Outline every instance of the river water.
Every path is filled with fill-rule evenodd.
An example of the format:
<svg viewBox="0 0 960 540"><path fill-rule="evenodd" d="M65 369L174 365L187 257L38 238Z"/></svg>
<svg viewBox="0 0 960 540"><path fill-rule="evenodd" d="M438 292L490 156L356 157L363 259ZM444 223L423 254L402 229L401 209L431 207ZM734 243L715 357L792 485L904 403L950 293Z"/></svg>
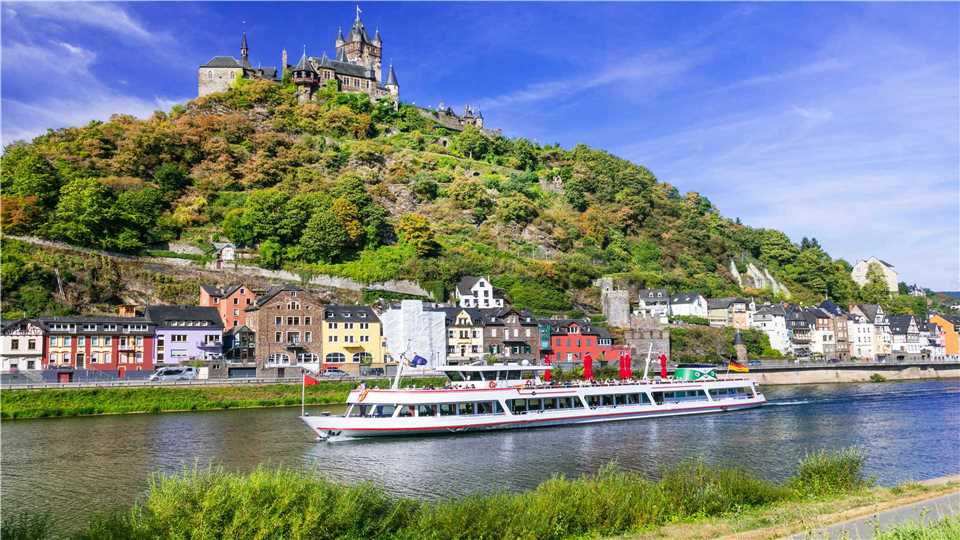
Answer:
<svg viewBox="0 0 960 540"><path fill-rule="evenodd" d="M261 464L300 467L345 482L372 480L396 494L426 499L454 497L480 491L529 489L557 472L572 476L594 472L610 461L655 477L662 468L688 458L699 458L710 464L739 464L773 480L792 475L798 460L809 450L860 446L868 453L867 472L885 485L960 473L960 380L868 384L814 385L763 388L770 403L763 408L740 412L552 428L416 438L317 442L298 419L298 408L8 421L2 423L2 510L5 515L27 510L51 512L60 525L72 527L90 512L127 506L143 494L151 474L214 464L245 472Z"/></svg>

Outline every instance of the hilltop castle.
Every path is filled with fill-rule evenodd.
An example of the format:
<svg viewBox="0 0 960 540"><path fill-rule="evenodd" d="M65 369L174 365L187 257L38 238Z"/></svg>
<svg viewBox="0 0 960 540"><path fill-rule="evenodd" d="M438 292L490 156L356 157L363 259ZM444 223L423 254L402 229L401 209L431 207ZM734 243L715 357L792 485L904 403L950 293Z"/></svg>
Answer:
<svg viewBox="0 0 960 540"><path fill-rule="evenodd" d="M382 76L382 38L378 29L371 40L361 18L358 6L355 20L347 36L339 28L335 43L336 56L331 59L324 52L320 58L308 56L305 47L299 61L293 66L287 65L287 53L284 49L281 54L281 72L275 67L253 67L249 61L249 49L246 33L242 35L239 60L230 56L216 56L198 69L198 96L228 90L235 78L258 79L278 82L289 73L293 83L297 86L298 98L301 102L309 101L327 81L336 80L339 91L364 93L375 99L385 98L399 102L399 84L392 65L388 68L385 81Z"/></svg>
<svg viewBox="0 0 960 540"><path fill-rule="evenodd" d="M332 59L324 52L320 57L308 56L305 45L298 62L289 66L286 49L281 52L281 67L253 67L249 59L249 47L246 33L242 34L239 59L229 56L216 56L198 68L198 97L228 90L236 78L264 80L278 83L287 78L297 87L297 96L300 103L311 101L318 91L329 81L336 81L338 91L364 93L375 100L388 99L399 105L400 89L397 77L391 64L383 77L382 54L383 41L378 28L371 39L361 19L358 6L355 19L346 38L340 28L335 39L335 55ZM447 128L459 131L469 125L484 130L484 120L481 112L468 106L460 116L442 103L437 109L418 108L420 113Z"/></svg>

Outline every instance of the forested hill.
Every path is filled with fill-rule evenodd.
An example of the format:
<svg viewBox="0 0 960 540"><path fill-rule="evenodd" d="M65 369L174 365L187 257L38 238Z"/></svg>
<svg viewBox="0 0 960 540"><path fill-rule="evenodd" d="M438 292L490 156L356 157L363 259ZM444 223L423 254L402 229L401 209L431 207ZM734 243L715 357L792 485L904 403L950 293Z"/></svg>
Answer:
<svg viewBox="0 0 960 540"><path fill-rule="evenodd" d="M770 297L770 292L740 290L728 271L731 259L742 269L749 261L766 267L794 293L794 300L819 301L828 296L843 306L861 293L849 277L849 264L826 254L815 240L795 244L781 231L751 228L722 216L706 197L695 192L683 194L644 167L583 145L567 149L493 135L470 128L461 133L445 130L414 106L370 102L366 96L325 89L319 102L297 105L293 86L244 81L228 92L203 97L143 120L118 114L108 121L52 131L29 142L7 146L2 159L2 229L9 234L27 233L113 251L136 252L176 239L208 248L212 240L227 239L258 252L260 266L348 276L367 282L409 277L429 287L450 287L464 274L488 274L519 304L547 314L596 304L589 285L598 276L615 274L646 286L699 291L710 297L746 293Z"/></svg>

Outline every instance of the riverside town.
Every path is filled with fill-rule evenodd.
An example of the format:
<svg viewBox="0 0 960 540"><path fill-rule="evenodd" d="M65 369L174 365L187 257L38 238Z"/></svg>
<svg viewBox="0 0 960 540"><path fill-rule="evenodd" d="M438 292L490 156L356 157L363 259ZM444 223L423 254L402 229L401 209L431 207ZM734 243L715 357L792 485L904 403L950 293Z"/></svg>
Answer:
<svg viewBox="0 0 960 540"><path fill-rule="evenodd" d="M3 540L60 538L707 539L960 539L960 175L960 73L960 6L955 4L373 3L190 2L186 3L4 3L0 26L4 51L0 175L0 533Z"/></svg>

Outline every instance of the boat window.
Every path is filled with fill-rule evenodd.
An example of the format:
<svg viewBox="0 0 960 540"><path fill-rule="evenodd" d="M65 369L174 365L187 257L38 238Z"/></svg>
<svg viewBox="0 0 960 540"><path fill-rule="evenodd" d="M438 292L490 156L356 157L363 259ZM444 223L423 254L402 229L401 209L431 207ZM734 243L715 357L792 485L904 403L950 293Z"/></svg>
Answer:
<svg viewBox="0 0 960 540"><path fill-rule="evenodd" d="M440 416L447 416L456 415L456 403L444 403L439 405L439 412Z"/></svg>
<svg viewBox="0 0 960 540"><path fill-rule="evenodd" d="M653 395L653 399L658 405L662 405L664 401L663 392L653 392L652 395Z"/></svg>
<svg viewBox="0 0 960 540"><path fill-rule="evenodd" d="M626 394L619 394L615 396L615 401L616 405L626 405L628 402L628 398Z"/></svg>
<svg viewBox="0 0 960 540"><path fill-rule="evenodd" d="M582 400L578 397L574 397L570 399L572 399L574 409L575 408L583 408L584 406Z"/></svg>
<svg viewBox="0 0 960 540"><path fill-rule="evenodd" d="M527 400L523 399L517 399L513 400L508 400L508 406L514 414L525 414L527 411Z"/></svg>
<svg viewBox="0 0 960 540"><path fill-rule="evenodd" d="M639 403L639 395L637 394L628 394L626 395L627 401L625 402L629 405L635 405Z"/></svg>
<svg viewBox="0 0 960 540"><path fill-rule="evenodd" d="M601 397L601 402L603 406L612 406L615 404L614 401L614 397L611 395L604 395L602 396Z"/></svg>
<svg viewBox="0 0 960 540"><path fill-rule="evenodd" d="M572 398L568 397L562 397L558 399L558 408L563 409L567 409L572 408Z"/></svg>
<svg viewBox="0 0 960 540"><path fill-rule="evenodd" d="M414 416L415 411L415 407L412 405L400 405L400 411L398 415L400 417L410 417Z"/></svg>
<svg viewBox="0 0 960 540"><path fill-rule="evenodd" d="M511 380L511 372L509 371L499 371L497 374L497 380L506 381Z"/></svg>
<svg viewBox="0 0 960 540"><path fill-rule="evenodd" d="M551 410L557 408L557 402L556 398L544 398L543 400L544 410Z"/></svg>
<svg viewBox="0 0 960 540"><path fill-rule="evenodd" d="M476 405L476 414L481 415L486 415L492 413L492 407L491 402L477 402Z"/></svg>
<svg viewBox="0 0 960 540"><path fill-rule="evenodd" d="M475 381L480 381L484 379L481 376L481 372L477 371L471 371L469 372L464 372L464 380Z"/></svg>
<svg viewBox="0 0 960 540"><path fill-rule="evenodd" d="M395 409L395 405L373 405L375 406L370 406L367 412L367 416L378 417L392 417Z"/></svg>
<svg viewBox="0 0 960 540"><path fill-rule="evenodd" d="M367 407L366 405L360 405L354 404L348 413L348 416L353 417L358 417L366 415Z"/></svg>
<svg viewBox="0 0 960 540"><path fill-rule="evenodd" d="M601 402L600 396L598 395L588 395L587 398L588 405L592 408L594 408L600 406Z"/></svg>
<svg viewBox="0 0 960 540"><path fill-rule="evenodd" d="M493 402L494 406L494 414L504 414L504 410L500 402L499 401L495 401Z"/></svg>
<svg viewBox="0 0 960 540"><path fill-rule="evenodd" d="M457 405L458 415L470 415L474 414L474 403L458 403Z"/></svg>
<svg viewBox="0 0 960 540"><path fill-rule="evenodd" d="M417 406L417 416L425 417L428 416L436 416L437 408L436 404L422 404Z"/></svg>
<svg viewBox="0 0 960 540"><path fill-rule="evenodd" d="M529 370L524 370L526 371L521 371L520 379L524 380L530 380L535 378L534 372Z"/></svg>
<svg viewBox="0 0 960 540"><path fill-rule="evenodd" d="M528 411L533 412L537 412L542 410L542 399L528 399Z"/></svg>
<svg viewBox="0 0 960 540"><path fill-rule="evenodd" d="M448 378L452 381L457 382L464 380L463 374L458 371L447 371L446 373Z"/></svg>

